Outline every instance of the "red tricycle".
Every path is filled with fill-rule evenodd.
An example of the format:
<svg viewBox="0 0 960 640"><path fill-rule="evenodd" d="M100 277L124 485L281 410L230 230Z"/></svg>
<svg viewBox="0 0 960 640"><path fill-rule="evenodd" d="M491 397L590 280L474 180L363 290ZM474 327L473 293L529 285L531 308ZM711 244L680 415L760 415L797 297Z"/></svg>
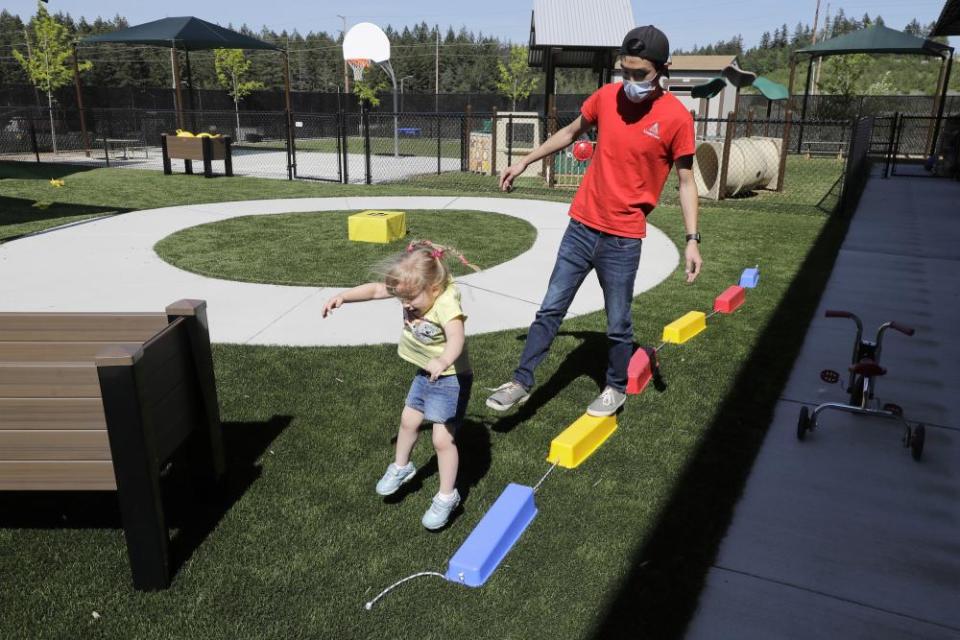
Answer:
<svg viewBox="0 0 960 640"><path fill-rule="evenodd" d="M849 394L849 403L830 402L819 405L811 412L806 405L801 408L798 420L796 435L799 440L803 440L808 432L818 428L818 415L827 410L836 410L859 415L867 415L895 419L902 423L905 429L902 441L904 447L910 448L913 459L919 460L923 451L925 436L924 424L913 426L904 418L902 408L890 402L881 406L876 398L877 379L888 372L880 363L883 335L888 328L910 336L914 335L915 330L893 321L882 324L878 329L874 341L863 340L863 325L859 317L849 311L827 310L825 316L831 318L850 318L856 323L857 329L845 392ZM840 380L840 373L826 368L820 375L822 381L833 384Z"/></svg>

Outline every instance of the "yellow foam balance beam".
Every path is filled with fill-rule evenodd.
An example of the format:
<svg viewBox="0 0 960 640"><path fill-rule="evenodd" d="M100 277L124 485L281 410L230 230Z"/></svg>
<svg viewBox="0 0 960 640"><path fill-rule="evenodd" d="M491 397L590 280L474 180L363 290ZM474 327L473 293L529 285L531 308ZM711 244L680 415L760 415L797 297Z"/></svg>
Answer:
<svg viewBox="0 0 960 640"><path fill-rule="evenodd" d="M348 216L348 236L351 241L379 243L388 243L406 236L405 212L400 211L367 210Z"/></svg>
<svg viewBox="0 0 960 640"><path fill-rule="evenodd" d="M691 311L674 321L664 327L662 338L664 342L676 344L681 344L689 340L701 332L706 329L706 317L705 313L698 311Z"/></svg>
<svg viewBox="0 0 960 640"><path fill-rule="evenodd" d="M599 446L603 444L617 428L616 416L596 417L584 414L560 434L552 441L547 461L566 468L575 468L592 454Z"/></svg>

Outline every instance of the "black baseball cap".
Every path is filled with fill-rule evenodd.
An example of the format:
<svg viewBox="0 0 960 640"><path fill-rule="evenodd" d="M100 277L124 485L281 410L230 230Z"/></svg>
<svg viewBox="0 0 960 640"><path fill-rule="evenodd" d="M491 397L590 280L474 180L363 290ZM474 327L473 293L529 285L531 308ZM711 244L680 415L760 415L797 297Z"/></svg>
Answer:
<svg viewBox="0 0 960 640"><path fill-rule="evenodd" d="M652 61L660 67L664 67L670 58L670 49L667 37L663 32L651 25L632 28L626 35L619 50L620 55L636 56Z"/></svg>

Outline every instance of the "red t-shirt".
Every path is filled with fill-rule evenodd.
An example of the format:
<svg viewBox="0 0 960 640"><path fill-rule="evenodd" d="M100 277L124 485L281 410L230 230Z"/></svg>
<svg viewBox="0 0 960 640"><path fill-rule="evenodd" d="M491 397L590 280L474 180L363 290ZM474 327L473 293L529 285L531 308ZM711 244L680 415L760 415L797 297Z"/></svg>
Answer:
<svg viewBox="0 0 960 640"><path fill-rule="evenodd" d="M645 216L654 209L674 161L678 158L695 153L695 136L692 116L675 96L667 92L639 104L631 102L624 94L621 82L601 87L585 101L581 109L582 117L597 126L598 134L595 152L570 208L570 216L592 228L615 235L642 239L646 234Z"/></svg>

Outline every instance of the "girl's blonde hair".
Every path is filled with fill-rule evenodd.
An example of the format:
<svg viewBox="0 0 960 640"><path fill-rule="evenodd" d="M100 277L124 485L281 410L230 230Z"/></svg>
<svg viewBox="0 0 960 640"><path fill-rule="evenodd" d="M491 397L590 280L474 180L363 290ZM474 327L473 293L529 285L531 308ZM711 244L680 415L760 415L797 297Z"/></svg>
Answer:
<svg viewBox="0 0 960 640"><path fill-rule="evenodd" d="M391 295L397 295L397 290L402 290L412 295L434 287L444 289L453 278L449 267L445 260L453 256L462 264L471 268L475 271L479 271L478 267L470 263L462 253L453 248L437 244L427 240L414 240L409 243L406 250L383 263L377 271L382 275L383 281Z"/></svg>

